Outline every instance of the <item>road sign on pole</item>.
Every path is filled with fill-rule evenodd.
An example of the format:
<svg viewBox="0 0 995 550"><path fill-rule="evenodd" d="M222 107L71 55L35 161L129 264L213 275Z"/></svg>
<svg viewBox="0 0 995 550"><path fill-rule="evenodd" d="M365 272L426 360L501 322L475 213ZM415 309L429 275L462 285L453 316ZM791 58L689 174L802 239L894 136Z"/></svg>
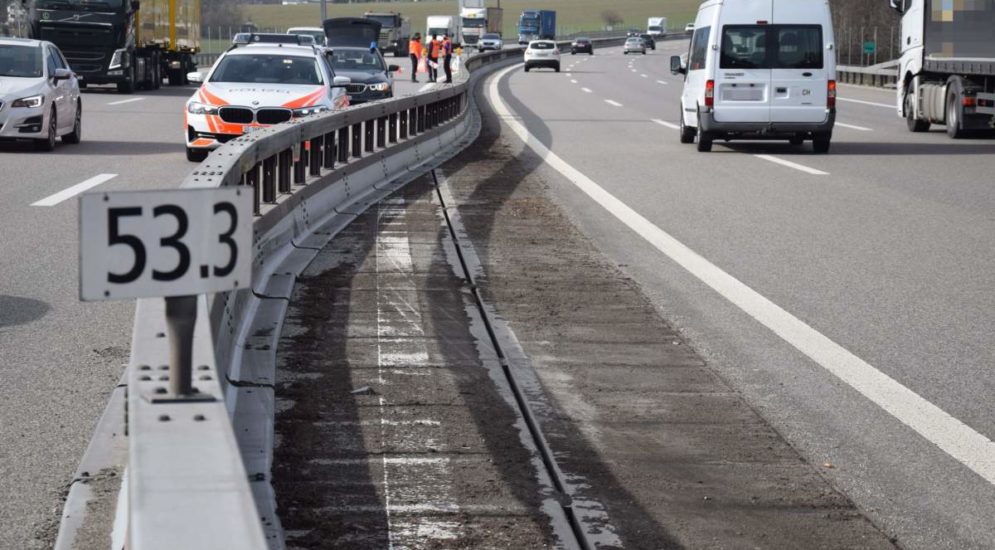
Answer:
<svg viewBox="0 0 995 550"><path fill-rule="evenodd" d="M876 42L872 41L865 41L863 45L864 53L868 55L874 54L876 50Z"/></svg>

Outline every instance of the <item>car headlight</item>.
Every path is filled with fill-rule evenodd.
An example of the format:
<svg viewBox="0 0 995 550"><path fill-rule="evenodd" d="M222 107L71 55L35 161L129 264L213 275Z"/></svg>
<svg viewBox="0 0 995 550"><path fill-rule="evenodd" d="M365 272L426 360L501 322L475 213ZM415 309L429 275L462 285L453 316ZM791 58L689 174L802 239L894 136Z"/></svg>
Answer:
<svg viewBox="0 0 995 550"><path fill-rule="evenodd" d="M302 108L292 110L295 117L302 117L307 116L318 113L325 112L330 110L330 108L326 106L314 106L310 107Z"/></svg>
<svg viewBox="0 0 995 550"><path fill-rule="evenodd" d="M218 115L218 106L192 101L187 106L187 113L201 115Z"/></svg>
<svg viewBox="0 0 995 550"><path fill-rule="evenodd" d="M368 86L370 90L380 92L385 92L390 91L391 87L389 83L378 83L376 84L371 84Z"/></svg>
<svg viewBox="0 0 995 550"><path fill-rule="evenodd" d="M41 107L44 103L44 95L37 95L18 99L12 102L11 107L17 107L34 108Z"/></svg>

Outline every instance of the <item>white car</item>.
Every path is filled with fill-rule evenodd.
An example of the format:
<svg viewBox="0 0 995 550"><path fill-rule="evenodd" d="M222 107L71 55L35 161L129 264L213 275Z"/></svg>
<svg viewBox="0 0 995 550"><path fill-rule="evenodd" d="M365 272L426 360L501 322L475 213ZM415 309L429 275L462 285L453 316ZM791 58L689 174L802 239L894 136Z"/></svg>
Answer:
<svg viewBox="0 0 995 550"><path fill-rule="evenodd" d="M762 2L705 2L699 10L686 63L679 55L671 58L672 73L686 75L681 100L681 143L696 143L700 152L710 151L714 140L747 139L786 140L795 146L812 139L815 153L828 153L836 114L836 74L833 27L828 3L824 0L769 0Z"/></svg>
<svg viewBox="0 0 995 550"><path fill-rule="evenodd" d="M549 40L534 40L529 43L524 53L524 69L526 73L532 68L537 68L542 67L554 69L556 72L560 72L560 64L561 56L556 42Z"/></svg>
<svg viewBox="0 0 995 550"><path fill-rule="evenodd" d="M478 48L480 52L491 50L498 51L504 49L504 44L500 34L494 33L485 33L481 38Z"/></svg>
<svg viewBox="0 0 995 550"><path fill-rule="evenodd" d="M688 33L692 33L693 32L695 28L695 24L693 23L689 23L685 25L684 31Z"/></svg>
<svg viewBox="0 0 995 550"><path fill-rule="evenodd" d="M292 27L287 30L287 34L296 35L304 35L313 37L315 45L324 46L326 42L326 35L323 29L319 27Z"/></svg>
<svg viewBox="0 0 995 550"><path fill-rule="evenodd" d="M200 73L189 73L188 78L193 82L203 82L202 86L187 102L185 108L185 139L188 161L199 162L204 160L210 151L230 140L256 129L321 112L344 108L350 104L345 88L352 82L348 77L336 76L318 47L287 44L255 43L230 49L220 57L206 77Z"/></svg>
<svg viewBox="0 0 995 550"><path fill-rule="evenodd" d="M0 38L0 140L32 140L37 150L49 151L55 148L57 138L61 136L64 143L75 144L80 142L82 133L82 106L78 81L59 49L51 42L13 38Z"/></svg>

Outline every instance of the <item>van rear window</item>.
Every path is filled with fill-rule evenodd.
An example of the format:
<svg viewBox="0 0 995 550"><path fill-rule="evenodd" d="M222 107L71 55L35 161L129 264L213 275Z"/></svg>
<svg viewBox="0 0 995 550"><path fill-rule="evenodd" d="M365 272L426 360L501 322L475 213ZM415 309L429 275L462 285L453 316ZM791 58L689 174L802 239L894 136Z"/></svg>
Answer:
<svg viewBox="0 0 995 550"><path fill-rule="evenodd" d="M723 27L720 60L720 69L823 69L822 27L818 25L733 25Z"/></svg>

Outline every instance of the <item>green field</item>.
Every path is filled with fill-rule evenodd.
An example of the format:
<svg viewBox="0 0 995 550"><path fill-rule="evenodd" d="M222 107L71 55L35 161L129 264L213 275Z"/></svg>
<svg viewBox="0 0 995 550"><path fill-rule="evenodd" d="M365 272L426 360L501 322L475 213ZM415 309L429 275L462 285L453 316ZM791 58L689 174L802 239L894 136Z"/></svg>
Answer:
<svg viewBox="0 0 995 550"><path fill-rule="evenodd" d="M522 9L551 9L557 12L558 35L601 30L605 27L601 15L605 10L613 10L623 19L623 23L614 28L627 29L631 27L645 29L647 18L653 16L666 16L671 29L682 29L686 23L692 21L702 0L621 0L609 3L602 0L503 0L500 5L504 10L504 37L517 36L517 19ZM398 11L411 19L413 31L424 33L425 20L428 15L456 14L457 0L436 1L339 4L328 4L329 17L360 16L367 11ZM318 4L301 5L245 5L245 13L252 22L261 27L272 27L283 29L293 26L319 26L320 8ZM490 6L496 5L496 0L487 0Z"/></svg>

